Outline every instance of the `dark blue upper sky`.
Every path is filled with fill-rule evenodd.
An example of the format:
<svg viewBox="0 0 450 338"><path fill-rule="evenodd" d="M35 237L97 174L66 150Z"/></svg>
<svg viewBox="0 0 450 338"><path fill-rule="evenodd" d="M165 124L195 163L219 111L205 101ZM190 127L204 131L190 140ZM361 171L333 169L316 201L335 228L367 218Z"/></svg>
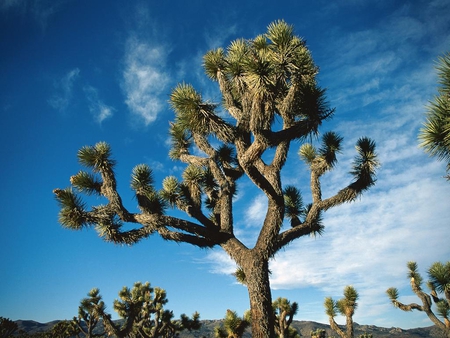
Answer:
<svg viewBox="0 0 450 338"><path fill-rule="evenodd" d="M219 89L203 74L202 57L211 48L225 47L236 38L252 38L265 32L269 23L282 18L294 26L296 34L304 37L320 70L320 84L327 88L330 105L337 108L334 119L323 127L322 131L335 130L344 136L345 142L338 169L324 178L324 192L330 194L345 186L351 179L348 173L356 138L367 136L376 140L382 165L375 188L354 203L332 210L325 215L326 234L317 238L303 238L278 255L271 264L274 297L282 296L300 304L297 320L327 321L322 304L325 296L341 297L343 286L353 284L362 296L355 320L360 323L403 327L428 326L431 322L422 314L406 314L392 308L384 292L390 286L398 286L406 301L417 301L408 290L405 262L415 259L423 272L434 261L448 261L450 256L448 199L450 186L443 178L446 165L428 157L418 146L417 135L424 118L425 106L436 92L437 80L434 68L436 58L450 49L449 0L421 1L361 1L355 0L321 1L139 1L5 0L0 3L0 111L2 118L0 137L0 225L2 233L0 237L0 316L16 319L33 319L42 322L76 316L79 302L91 288L98 286L111 312L113 300L122 286L147 281L168 291L169 307L177 314L199 311L203 319L222 318L228 308L243 313L248 307L246 291L230 274L235 268L220 249L206 250L165 242L155 236L133 247L119 247L101 241L94 231L71 232L58 225L58 207L51 190L68 186L70 176L81 170L75 154L81 147L103 141L109 142L118 165L116 172L124 200L132 207L136 204L129 187L130 170L138 163L148 163L153 169L158 183L167 175L180 175L182 164L169 160L168 127L173 115L167 102L172 88L182 81L191 83L208 99L220 103ZM246 243L252 245L267 201L244 181L236 200L236 228ZM308 197L308 174L297 157L298 143L283 174L286 184L297 184Z"/></svg>

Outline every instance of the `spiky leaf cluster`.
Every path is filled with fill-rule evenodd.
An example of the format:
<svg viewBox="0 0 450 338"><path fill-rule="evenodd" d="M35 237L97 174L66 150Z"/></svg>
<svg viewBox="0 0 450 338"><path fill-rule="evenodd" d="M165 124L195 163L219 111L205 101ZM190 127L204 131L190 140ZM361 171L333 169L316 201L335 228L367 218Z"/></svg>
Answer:
<svg viewBox="0 0 450 338"><path fill-rule="evenodd" d="M305 215L305 213L302 196L300 191L294 186L286 186L283 193L284 194L285 212L285 216L291 219L291 226L299 225L294 223L296 221L300 222L299 218Z"/></svg>
<svg viewBox="0 0 450 338"><path fill-rule="evenodd" d="M395 303L398 299L399 295L399 292L397 288L392 287L388 289L387 290L386 292L391 301L395 304Z"/></svg>
<svg viewBox="0 0 450 338"><path fill-rule="evenodd" d="M316 149L313 145L309 143L305 143L300 147L299 151L299 155L306 163L310 165L311 169L315 171L319 175L321 175L327 171L331 170L335 165L337 161L337 153L341 152L341 147L342 137L334 132L327 132L322 135L321 141L321 145L319 149Z"/></svg>
<svg viewBox="0 0 450 338"><path fill-rule="evenodd" d="M115 161L111 159L111 149L109 145L105 142L100 142L93 146L85 146L80 149L78 153L78 158L81 164L87 167L92 168L95 172L99 172L102 169L111 168L115 165Z"/></svg>
<svg viewBox="0 0 450 338"><path fill-rule="evenodd" d="M447 162L447 170L450 171L450 52L438 58L437 69L440 87L438 89L438 93L427 107L426 120L419 134L420 144L424 149L429 154Z"/></svg>
<svg viewBox="0 0 450 338"><path fill-rule="evenodd" d="M439 293L443 293L450 296L450 261L444 264L440 262L436 262L432 264L428 271L429 280L434 290L435 290Z"/></svg>
<svg viewBox="0 0 450 338"><path fill-rule="evenodd" d="M141 164L136 166L133 170L131 180L131 188L135 191L136 197L138 204L142 211L149 213L163 214L165 206L164 200L156 190L154 189L153 184L152 170L147 164Z"/></svg>
<svg viewBox="0 0 450 338"><path fill-rule="evenodd" d="M91 194L100 195L101 193L101 188L102 182L98 178L98 177L90 173L84 171L80 171L75 175L70 178L71 183L78 191L86 193L88 195L93 195Z"/></svg>
<svg viewBox="0 0 450 338"><path fill-rule="evenodd" d="M368 138L364 137L359 139L358 140L356 146L357 153L358 153L354 160L353 165L353 169L350 173L354 176L355 182L354 180L353 186L356 190L363 191L374 185L376 180L375 177L376 171L380 164L379 163L375 149L376 147L374 141Z"/></svg>
<svg viewBox="0 0 450 338"><path fill-rule="evenodd" d="M338 312L336 311L338 311L336 303L337 302L330 297L326 297L324 303L325 310L326 314L330 317L336 317Z"/></svg>
<svg viewBox="0 0 450 338"><path fill-rule="evenodd" d="M353 314L353 313L356 309L358 304L356 302L359 297L358 293L354 287L350 286L346 286L344 289L344 296L342 299L338 300L336 304L339 311L342 315L348 315L349 313Z"/></svg>
<svg viewBox="0 0 450 338"><path fill-rule="evenodd" d="M65 227L69 229L78 230L85 226L87 222L85 211L86 206L80 197L75 194L71 188L62 189L55 189L54 193L58 202L60 206L59 219L59 223Z"/></svg>
<svg viewBox="0 0 450 338"><path fill-rule="evenodd" d="M421 275L418 271L418 266L416 262L412 261L411 261L407 263L408 271L407 275L410 280L411 284L415 286L418 290L421 290L423 279Z"/></svg>

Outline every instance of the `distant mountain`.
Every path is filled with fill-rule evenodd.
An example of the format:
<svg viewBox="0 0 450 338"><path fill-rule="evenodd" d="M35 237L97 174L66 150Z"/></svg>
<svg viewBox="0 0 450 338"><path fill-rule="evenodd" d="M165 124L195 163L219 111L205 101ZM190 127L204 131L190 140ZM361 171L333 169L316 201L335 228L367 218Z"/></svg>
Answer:
<svg viewBox="0 0 450 338"><path fill-rule="evenodd" d="M402 337L417 338L443 338L445 337L440 330L433 326L422 328L417 328L405 330L400 328L385 328L372 325L360 325L355 323L355 337L365 333L371 333L374 338ZM222 320L202 320L202 326L200 330L196 331L184 331L180 333L179 338L193 338L214 337L214 328L221 325ZM310 332L319 329L325 330L328 336L338 336L331 330L329 325L310 321L293 321L292 326L298 330L302 337L310 337ZM33 334L50 330L58 321L54 321L47 323L41 323L29 320L19 320L15 321L19 329L29 334ZM250 338L252 333L249 330L244 334L244 338Z"/></svg>

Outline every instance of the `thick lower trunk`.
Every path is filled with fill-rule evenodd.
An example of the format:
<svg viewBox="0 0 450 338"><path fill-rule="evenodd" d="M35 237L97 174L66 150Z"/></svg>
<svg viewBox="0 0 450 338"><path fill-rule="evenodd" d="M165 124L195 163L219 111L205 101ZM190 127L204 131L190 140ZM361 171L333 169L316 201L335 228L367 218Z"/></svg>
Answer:
<svg viewBox="0 0 450 338"><path fill-rule="evenodd" d="M268 261L253 259L250 266L246 266L244 270L246 277L246 282L249 294L251 314L252 334L252 338L271 338L275 337L274 328L274 319L272 307L271 288L270 290Z"/></svg>

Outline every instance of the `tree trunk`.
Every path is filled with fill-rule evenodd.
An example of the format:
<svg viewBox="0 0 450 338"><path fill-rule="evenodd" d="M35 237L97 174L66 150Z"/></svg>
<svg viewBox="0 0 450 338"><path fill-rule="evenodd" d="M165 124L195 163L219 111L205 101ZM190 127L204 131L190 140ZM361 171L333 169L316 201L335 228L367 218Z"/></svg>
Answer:
<svg viewBox="0 0 450 338"><path fill-rule="evenodd" d="M353 318L352 320L353 313L349 316L347 316L346 323L346 336L349 338L354 338L354 333L353 322Z"/></svg>
<svg viewBox="0 0 450 338"><path fill-rule="evenodd" d="M274 328L274 317L272 307L271 288L270 290L268 260L266 259L255 259L254 257L244 269L249 296L251 314L252 338L271 338L275 337Z"/></svg>

